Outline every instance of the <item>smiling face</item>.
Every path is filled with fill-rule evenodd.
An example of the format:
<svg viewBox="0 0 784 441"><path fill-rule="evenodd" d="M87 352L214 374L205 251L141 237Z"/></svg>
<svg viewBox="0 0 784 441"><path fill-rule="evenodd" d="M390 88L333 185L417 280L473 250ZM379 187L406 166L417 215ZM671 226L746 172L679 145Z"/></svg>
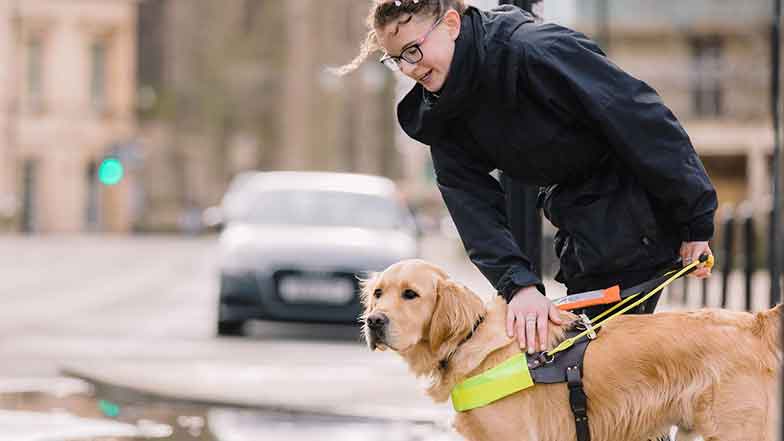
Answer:
<svg viewBox="0 0 784 441"><path fill-rule="evenodd" d="M414 64L401 59L399 66L401 72L419 83L427 90L431 92L437 92L441 90L447 78L454 53L455 43L460 31L461 18L459 13L450 8L442 17L434 17L427 15L415 15L405 14L398 19L392 21L380 29L376 29L377 39L384 52L391 56L398 57L407 53L417 52L411 47L418 45L422 58Z"/></svg>

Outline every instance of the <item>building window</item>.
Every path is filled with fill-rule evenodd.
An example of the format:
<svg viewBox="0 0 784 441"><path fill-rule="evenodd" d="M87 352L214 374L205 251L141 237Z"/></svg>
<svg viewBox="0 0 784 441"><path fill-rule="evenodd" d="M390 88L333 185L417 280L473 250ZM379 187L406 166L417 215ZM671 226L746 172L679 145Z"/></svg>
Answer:
<svg viewBox="0 0 784 441"><path fill-rule="evenodd" d="M22 163L22 190L21 221L20 226L23 233L33 233L38 231L38 206L37 202L38 196L39 172L39 164L37 160L29 159L25 159Z"/></svg>
<svg viewBox="0 0 784 441"><path fill-rule="evenodd" d="M258 15L259 11L263 6L261 0L245 0L244 8L243 21L243 26L244 32L249 33L253 32Z"/></svg>
<svg viewBox="0 0 784 441"><path fill-rule="evenodd" d="M99 231L100 225L100 182L98 176L98 167L97 162L93 161L88 164L86 176L87 182L87 196L85 218L85 227L86 231Z"/></svg>
<svg viewBox="0 0 784 441"><path fill-rule="evenodd" d="M693 38L691 42L692 50L692 108L695 115L701 117L717 117L722 115L722 62L723 42L719 36L701 36Z"/></svg>
<svg viewBox="0 0 784 441"><path fill-rule="evenodd" d="M42 110L43 98L43 45L40 38L33 38L28 42L26 50L27 54L26 84L27 100L31 110L38 111Z"/></svg>
<svg viewBox="0 0 784 441"><path fill-rule="evenodd" d="M93 109L97 112L104 113L107 109L107 60L108 46L105 41L96 41L91 46L90 51L91 73L90 82L91 104Z"/></svg>

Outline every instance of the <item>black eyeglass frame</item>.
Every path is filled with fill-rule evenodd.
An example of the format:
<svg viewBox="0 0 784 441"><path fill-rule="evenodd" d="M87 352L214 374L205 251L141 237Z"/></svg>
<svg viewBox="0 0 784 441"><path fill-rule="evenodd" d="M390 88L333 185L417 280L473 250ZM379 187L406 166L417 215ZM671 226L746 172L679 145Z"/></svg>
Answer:
<svg viewBox="0 0 784 441"><path fill-rule="evenodd" d="M424 56L421 47L429 36L438 26L442 22L446 15L444 14L434 22L434 23L431 27L423 36L403 47L399 56L393 56L385 53L378 61L393 71L399 71L403 60L404 61L412 65L416 64L422 60Z"/></svg>

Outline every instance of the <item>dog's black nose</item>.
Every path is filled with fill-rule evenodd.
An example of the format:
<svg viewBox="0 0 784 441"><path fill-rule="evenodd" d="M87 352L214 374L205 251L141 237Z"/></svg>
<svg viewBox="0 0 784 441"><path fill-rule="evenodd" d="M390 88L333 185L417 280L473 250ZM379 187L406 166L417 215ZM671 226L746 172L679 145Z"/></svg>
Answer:
<svg viewBox="0 0 784 441"><path fill-rule="evenodd" d="M373 314L366 318L366 322L368 327L373 330L377 330L384 327L389 321L386 315L382 313L376 313L378 314Z"/></svg>

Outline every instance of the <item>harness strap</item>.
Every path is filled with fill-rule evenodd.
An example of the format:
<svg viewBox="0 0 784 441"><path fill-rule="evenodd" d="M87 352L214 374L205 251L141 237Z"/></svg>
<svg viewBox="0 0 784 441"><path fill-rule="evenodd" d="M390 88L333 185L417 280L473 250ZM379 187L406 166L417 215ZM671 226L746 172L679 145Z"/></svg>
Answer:
<svg viewBox="0 0 784 441"><path fill-rule="evenodd" d="M573 365L566 368L567 381L569 392L569 401L575 420L575 428L578 441L590 441L590 434L587 411L587 398L583 388L579 365Z"/></svg>

